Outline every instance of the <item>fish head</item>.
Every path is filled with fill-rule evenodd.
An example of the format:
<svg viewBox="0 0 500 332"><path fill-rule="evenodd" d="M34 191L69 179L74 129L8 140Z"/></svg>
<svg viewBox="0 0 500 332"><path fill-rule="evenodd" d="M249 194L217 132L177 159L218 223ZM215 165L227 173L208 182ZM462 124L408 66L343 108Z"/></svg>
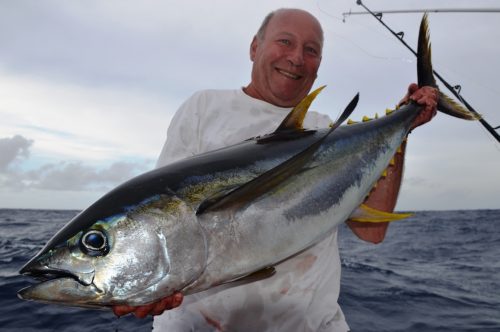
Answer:
<svg viewBox="0 0 500 332"><path fill-rule="evenodd" d="M83 213L77 216L50 240L46 247L23 267L19 272L42 280L41 282L19 291L19 296L23 299L85 307L98 307L122 304L133 305L140 305L152 302L181 290L195 280L205 268L207 257L207 252L205 236L192 209L176 196L158 195L122 212L90 222L82 218L96 215L92 213Z"/></svg>

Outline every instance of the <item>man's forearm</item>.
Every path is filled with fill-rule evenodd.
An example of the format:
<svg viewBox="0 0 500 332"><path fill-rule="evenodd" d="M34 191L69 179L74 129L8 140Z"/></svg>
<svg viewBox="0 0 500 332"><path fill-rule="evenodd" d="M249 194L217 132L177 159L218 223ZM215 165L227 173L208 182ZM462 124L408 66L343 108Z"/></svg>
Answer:
<svg viewBox="0 0 500 332"><path fill-rule="evenodd" d="M395 208L401 185L403 173L406 144L406 139L398 151L395 155L391 164L387 169L387 174L379 179L376 186L372 190L363 204L378 210L388 212L393 212ZM357 222L349 220L346 222L350 228L360 239L374 243L380 243L384 239L389 223L373 223Z"/></svg>

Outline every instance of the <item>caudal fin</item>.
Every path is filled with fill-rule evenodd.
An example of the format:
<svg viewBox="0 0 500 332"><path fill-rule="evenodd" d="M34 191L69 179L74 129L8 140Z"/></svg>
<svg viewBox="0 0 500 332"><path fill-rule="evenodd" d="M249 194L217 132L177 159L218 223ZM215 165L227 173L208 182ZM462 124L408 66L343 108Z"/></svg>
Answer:
<svg viewBox="0 0 500 332"><path fill-rule="evenodd" d="M421 22L419 33L417 54L417 68L418 84L420 87L427 86L437 87L436 81L433 73L431 57L431 46L429 36L429 32L428 17L425 13ZM440 92L440 94L437 109L442 112L455 117L468 120L477 120L481 118L480 115L471 112L451 98Z"/></svg>

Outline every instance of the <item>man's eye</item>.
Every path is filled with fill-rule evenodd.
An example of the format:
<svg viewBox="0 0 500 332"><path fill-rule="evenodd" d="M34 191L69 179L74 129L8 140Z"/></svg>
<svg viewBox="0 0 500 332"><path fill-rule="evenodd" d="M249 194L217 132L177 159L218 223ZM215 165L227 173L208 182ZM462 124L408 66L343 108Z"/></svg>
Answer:
<svg viewBox="0 0 500 332"><path fill-rule="evenodd" d="M291 44L290 40L286 39L282 39L278 40L278 42L285 45L289 45Z"/></svg>
<svg viewBox="0 0 500 332"><path fill-rule="evenodd" d="M315 48L311 47L306 47L306 52L307 52L313 55L317 55L319 54L317 50Z"/></svg>

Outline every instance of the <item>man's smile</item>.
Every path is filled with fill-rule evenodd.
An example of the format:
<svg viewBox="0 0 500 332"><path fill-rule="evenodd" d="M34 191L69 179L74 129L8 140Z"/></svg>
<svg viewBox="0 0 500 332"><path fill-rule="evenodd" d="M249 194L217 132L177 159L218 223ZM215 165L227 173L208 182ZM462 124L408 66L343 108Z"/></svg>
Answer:
<svg viewBox="0 0 500 332"><path fill-rule="evenodd" d="M302 76L286 71L282 69L276 68L277 71L281 74L287 77L296 80L298 80L303 77Z"/></svg>

